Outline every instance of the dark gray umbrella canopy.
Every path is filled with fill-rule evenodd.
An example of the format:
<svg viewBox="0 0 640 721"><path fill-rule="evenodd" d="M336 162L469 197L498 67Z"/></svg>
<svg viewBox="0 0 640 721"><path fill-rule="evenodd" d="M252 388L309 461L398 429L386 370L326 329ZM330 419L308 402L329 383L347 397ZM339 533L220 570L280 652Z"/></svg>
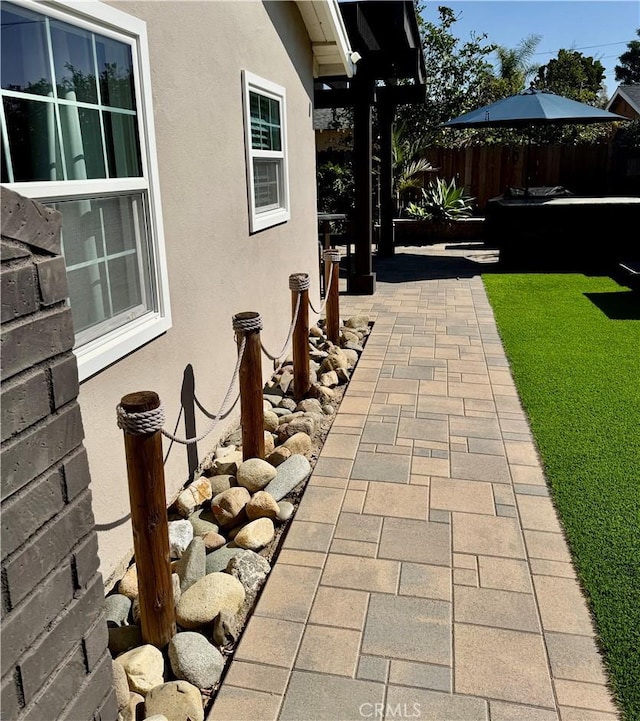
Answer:
<svg viewBox="0 0 640 721"><path fill-rule="evenodd" d="M568 123L585 124L624 120L628 118L546 91L529 88L521 93L502 99L443 123L443 127L463 128L486 127L529 127L533 125L558 124Z"/></svg>

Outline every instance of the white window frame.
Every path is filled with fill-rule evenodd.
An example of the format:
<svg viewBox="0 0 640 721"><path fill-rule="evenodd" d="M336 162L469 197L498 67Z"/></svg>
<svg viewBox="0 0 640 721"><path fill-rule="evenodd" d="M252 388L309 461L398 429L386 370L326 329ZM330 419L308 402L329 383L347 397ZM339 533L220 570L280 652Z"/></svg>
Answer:
<svg viewBox="0 0 640 721"><path fill-rule="evenodd" d="M89 342L74 348L78 363L80 381L85 380L167 331L172 326L167 266L163 226L151 88L151 75L146 26L145 22L97 0L51 0L47 1L9 0L14 4L130 45L132 54L142 169L142 177L56 181L50 182L7 182L6 186L23 195L45 204L61 201L135 192L142 192L148 205L148 252L153 261L153 286L155 290L157 308L132 321Z"/></svg>
<svg viewBox="0 0 640 721"><path fill-rule="evenodd" d="M249 209L249 224L251 233L259 231L290 220L290 209L287 140L286 101L286 92L285 88L243 69L242 76L245 140ZM281 151L273 151L252 149L250 105L250 91L276 100L280 106L280 113ZM261 211L256 208L256 202L254 178L254 160L260 158L281 160L282 173L281 202L280 206L274 209Z"/></svg>

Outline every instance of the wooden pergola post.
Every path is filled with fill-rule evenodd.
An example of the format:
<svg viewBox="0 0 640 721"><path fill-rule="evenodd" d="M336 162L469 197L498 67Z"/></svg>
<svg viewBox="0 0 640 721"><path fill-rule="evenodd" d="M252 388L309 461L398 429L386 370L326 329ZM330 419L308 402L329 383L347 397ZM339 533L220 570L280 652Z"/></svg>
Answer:
<svg viewBox="0 0 640 721"><path fill-rule="evenodd" d="M236 333L239 353L244 340L244 349L239 372L241 412L242 444L243 459L256 458L264 459L265 453L264 432L263 390L261 356L261 343L260 332L262 328L262 323L259 312L243 312L233 316L233 327Z"/></svg>
<svg viewBox="0 0 640 721"><path fill-rule="evenodd" d="M124 437L136 567L137 567L142 639L160 649L164 647L176 633L175 609L171 573L171 565L161 431L157 430L146 433L133 433L124 428ZM160 400L157 394L151 391L142 391L123 396L120 403L123 412L127 414L145 413L160 408Z"/></svg>

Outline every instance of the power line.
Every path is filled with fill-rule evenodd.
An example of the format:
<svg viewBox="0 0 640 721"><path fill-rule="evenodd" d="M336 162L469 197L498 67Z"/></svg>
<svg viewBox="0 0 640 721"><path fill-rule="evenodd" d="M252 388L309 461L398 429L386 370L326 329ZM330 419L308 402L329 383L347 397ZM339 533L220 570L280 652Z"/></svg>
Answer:
<svg viewBox="0 0 640 721"><path fill-rule="evenodd" d="M619 41L617 42L607 43L595 45L578 47L576 48L564 48L571 50L578 50L589 49L608 46L614 45L625 44L632 42L633 41ZM541 51L534 53L534 55L549 54L554 54L559 52L559 50L552 51Z"/></svg>

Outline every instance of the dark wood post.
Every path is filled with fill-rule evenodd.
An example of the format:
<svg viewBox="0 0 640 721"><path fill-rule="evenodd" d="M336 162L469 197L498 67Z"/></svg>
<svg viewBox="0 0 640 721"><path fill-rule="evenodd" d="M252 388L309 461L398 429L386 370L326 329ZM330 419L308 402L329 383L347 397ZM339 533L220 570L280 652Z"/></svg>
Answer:
<svg viewBox="0 0 640 721"><path fill-rule="evenodd" d="M294 366L294 400L299 401L304 398L310 388L309 353L309 308L308 299L309 275L305 273L299 273L289 276L289 284L292 294L292 319L297 308L298 313L293 332L293 341L292 345ZM298 295L300 298L298 307Z"/></svg>
<svg viewBox="0 0 640 721"><path fill-rule="evenodd" d="M353 79L354 103L354 143L353 150L355 197L354 219L355 223L355 266L348 279L349 293L371 295L375 292L376 276L372 271L372 227L373 223L372 180L372 106L375 86L373 77L367 71L364 61L360 61L358 71Z"/></svg>
<svg viewBox="0 0 640 721"><path fill-rule="evenodd" d="M380 174L379 178L380 190L380 234L377 252L378 257L387 257L394 255L393 219L395 203L394 202L393 179L393 153L392 146L393 124L395 112L395 105L388 97L378 103L378 118L380 129Z"/></svg>
<svg viewBox="0 0 640 721"><path fill-rule="evenodd" d="M176 633L175 609L172 584L162 443L160 430L143 434L133 434L125 430L124 437L129 489L135 558L137 568L142 638L147 643L162 649ZM123 396L120 405L127 414L155 410L161 405L157 394L151 391L142 391Z"/></svg>
<svg viewBox="0 0 640 721"><path fill-rule="evenodd" d="M243 459L256 458L264 459L265 454L264 435L264 421L260 331L263 326L258 312L244 312L234 315L233 320L233 326L237 336L239 352L244 338L246 342L240 366L239 376L241 411L242 445Z"/></svg>
<svg viewBox="0 0 640 721"><path fill-rule="evenodd" d="M339 307L339 280L340 258L339 251L335 250L328 250L323 253L326 296L326 329L328 339L336 345L339 341L340 314Z"/></svg>

